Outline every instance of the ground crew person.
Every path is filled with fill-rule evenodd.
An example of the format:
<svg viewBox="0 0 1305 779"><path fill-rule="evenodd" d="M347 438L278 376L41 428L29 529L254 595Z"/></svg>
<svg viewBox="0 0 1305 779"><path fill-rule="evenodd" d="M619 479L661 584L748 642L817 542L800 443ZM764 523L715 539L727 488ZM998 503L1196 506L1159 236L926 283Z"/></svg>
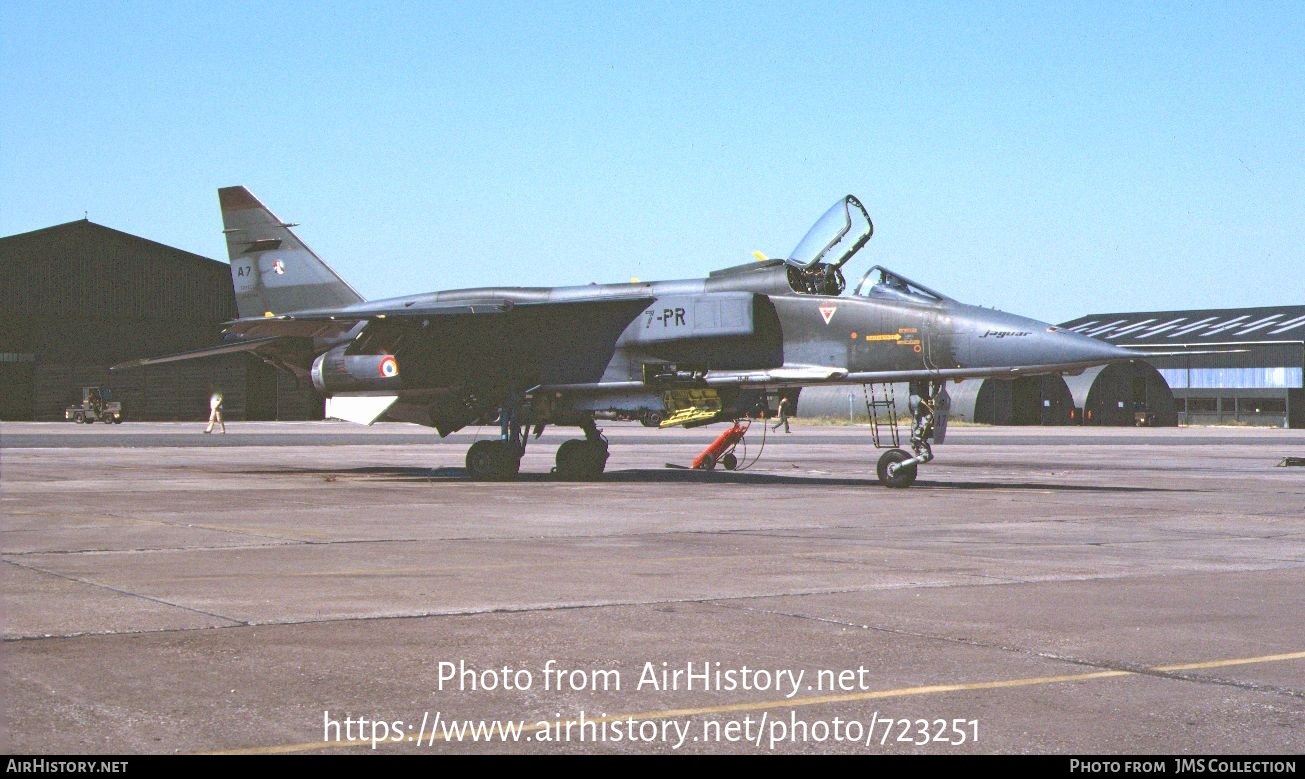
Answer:
<svg viewBox="0 0 1305 779"><path fill-rule="evenodd" d="M205 434L212 433L215 425L219 426L222 434L225 434L225 425L222 419L221 412L223 400L223 396L220 390L215 387L210 397L210 407L211 411L207 427L204 431Z"/></svg>
<svg viewBox="0 0 1305 779"><path fill-rule="evenodd" d="M781 424L784 428L786 433L791 433L789 425L789 418L790 402L787 397L781 396L777 407L778 415L778 419L771 429L777 431Z"/></svg>

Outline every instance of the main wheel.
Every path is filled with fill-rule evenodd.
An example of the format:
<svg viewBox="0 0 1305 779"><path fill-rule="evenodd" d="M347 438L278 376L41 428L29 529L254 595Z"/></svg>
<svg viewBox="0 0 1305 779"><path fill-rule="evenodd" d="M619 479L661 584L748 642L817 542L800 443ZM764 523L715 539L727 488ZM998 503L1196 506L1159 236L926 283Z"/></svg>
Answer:
<svg viewBox="0 0 1305 779"><path fill-rule="evenodd" d="M555 472L560 478L570 480L580 480L583 467L583 452L586 442L582 439L570 439L560 444L555 457Z"/></svg>
<svg viewBox="0 0 1305 779"><path fill-rule="evenodd" d="M895 468L890 472L890 465L895 465L913 457L909 452L899 449L890 449L882 455L877 464L877 474L880 481L884 486L892 488L907 488L915 481L917 474L917 464Z"/></svg>
<svg viewBox="0 0 1305 779"><path fill-rule="evenodd" d="M488 480L493 479L498 470L501 453L501 442L484 440L473 443L466 456L466 467L469 477L475 480Z"/></svg>
<svg viewBox="0 0 1305 779"><path fill-rule="evenodd" d="M571 439L564 442L557 451L555 472L561 479L583 481L596 479L603 473L608 455L607 446L602 442L579 439Z"/></svg>
<svg viewBox="0 0 1305 779"><path fill-rule="evenodd" d="M507 446L503 441L493 440L482 440L473 444L467 453L466 466L469 477L479 481L506 481L514 479L519 474L520 458L509 453Z"/></svg>

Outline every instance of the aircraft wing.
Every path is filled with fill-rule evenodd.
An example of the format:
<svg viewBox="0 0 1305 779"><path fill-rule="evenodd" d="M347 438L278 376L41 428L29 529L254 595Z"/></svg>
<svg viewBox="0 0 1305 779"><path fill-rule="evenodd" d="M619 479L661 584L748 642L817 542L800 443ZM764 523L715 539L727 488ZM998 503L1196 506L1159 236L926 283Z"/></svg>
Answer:
<svg viewBox="0 0 1305 779"><path fill-rule="evenodd" d="M311 347L311 340L294 336L266 336L266 337L243 339L216 346L203 348L165 356L132 360L110 366L110 371L123 370L187 360L220 356L245 352L251 352L264 357L273 357L306 351Z"/></svg>
<svg viewBox="0 0 1305 779"><path fill-rule="evenodd" d="M466 299L443 302L410 301L402 303L391 300L333 309L313 309L291 312L273 317L236 320L233 325L271 321L326 322L353 323L389 319L405 319L432 317L470 317L505 314L515 309L555 307L588 307L623 306L633 303L647 305L654 300L653 295L600 296L560 300L518 301L507 298Z"/></svg>
<svg viewBox="0 0 1305 779"><path fill-rule="evenodd" d="M340 308L309 309L268 317L249 317L226 322L225 333L234 339L222 344L165 356L136 359L110 367L114 371L194 359L249 352L288 369L305 369L317 353L355 338L365 338L377 351L399 353L402 362L417 365L436 358L447 367L461 365L469 381L477 371L499 374L512 371L507 366L534 365L535 371L559 379L585 364L580 372L590 379L596 378L625 326L654 299L648 295L607 296L522 302L496 297L440 302L383 301Z"/></svg>
<svg viewBox="0 0 1305 779"><path fill-rule="evenodd" d="M903 383L913 381L941 381L983 378L1010 378L1055 373L1075 374L1100 363L1062 363L1043 366L1011 366L974 368L894 370L890 371L852 372L836 366L802 365L786 365L770 369L750 371L709 371L703 379L704 384L711 387L743 386L774 387L792 387L843 384ZM620 382L551 384L541 387L544 391L617 389L632 390L644 387L644 383L639 381Z"/></svg>
<svg viewBox="0 0 1305 779"><path fill-rule="evenodd" d="M927 369L884 371L854 372L846 374L840 383L852 383L861 384L903 382L919 380L939 381L984 378L1004 378L1013 379L1021 377L1056 373L1075 375L1090 367L1102 364L1100 360L1079 362L1068 362L1040 365L1018 365L987 367Z"/></svg>

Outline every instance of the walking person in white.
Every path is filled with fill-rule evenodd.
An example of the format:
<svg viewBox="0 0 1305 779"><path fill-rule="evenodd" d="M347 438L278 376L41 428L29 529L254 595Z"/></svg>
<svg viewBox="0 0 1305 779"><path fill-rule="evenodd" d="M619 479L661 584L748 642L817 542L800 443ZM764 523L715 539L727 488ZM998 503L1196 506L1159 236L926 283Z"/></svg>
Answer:
<svg viewBox="0 0 1305 779"><path fill-rule="evenodd" d="M214 388L210 397L210 407L211 411L207 427L204 431L205 434L212 433L215 425L219 426L222 434L225 434L225 425L222 419L221 412L223 400L223 395L219 389Z"/></svg>

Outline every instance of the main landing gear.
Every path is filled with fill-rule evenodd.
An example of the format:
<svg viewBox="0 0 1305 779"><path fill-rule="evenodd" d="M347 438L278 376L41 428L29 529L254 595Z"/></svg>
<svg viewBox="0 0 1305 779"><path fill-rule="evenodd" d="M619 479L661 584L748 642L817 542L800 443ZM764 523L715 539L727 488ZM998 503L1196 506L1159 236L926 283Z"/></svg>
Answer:
<svg viewBox="0 0 1305 779"><path fill-rule="evenodd" d="M880 483L889 488L905 488L911 486L917 476L918 465L931 461L934 457L929 441L934 435L938 417L938 403L946 385L930 382L912 382L910 386L910 405L913 417L910 445L914 455L900 448L889 449L879 459L876 471Z"/></svg>
<svg viewBox="0 0 1305 779"><path fill-rule="evenodd" d="M509 393L499 413L500 439L476 441L470 448L466 457L466 467L470 479L482 481L510 481L515 479L519 473L521 459L525 451L529 429L523 421L527 411L525 398L514 391ZM536 428L536 437L543 430L541 426Z"/></svg>
<svg viewBox="0 0 1305 779"><path fill-rule="evenodd" d="M591 421L587 426L585 439L569 439L558 448L554 473L561 479L573 481L587 481L599 478L604 471L609 455L607 442ZM478 481L512 481L519 475L521 458L524 453L524 442L518 443L508 440L484 440L473 443L466 456L466 466L469 477Z"/></svg>
<svg viewBox="0 0 1305 779"><path fill-rule="evenodd" d="M500 435L498 439L477 441L469 449L466 458L467 473L471 479L481 481L510 481L517 478L531 428L523 419L527 414L521 399L511 398L500 411ZM580 481L596 479L602 475L608 458L608 443L591 418L579 422L586 438L567 440L558 448L554 472L560 479ZM543 424L535 424L533 437L538 438L543 430Z"/></svg>

